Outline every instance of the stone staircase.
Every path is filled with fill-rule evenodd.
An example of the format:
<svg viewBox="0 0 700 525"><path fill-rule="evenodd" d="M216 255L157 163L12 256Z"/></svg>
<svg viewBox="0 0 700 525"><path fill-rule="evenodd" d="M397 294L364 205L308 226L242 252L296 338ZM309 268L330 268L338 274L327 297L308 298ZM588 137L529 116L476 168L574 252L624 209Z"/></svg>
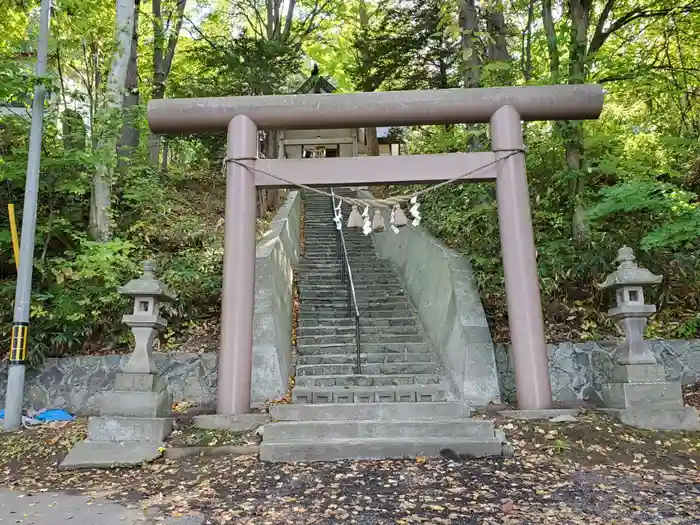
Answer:
<svg viewBox="0 0 700 525"><path fill-rule="evenodd" d="M292 391L292 404L272 406L270 412L274 422L264 427L261 459L269 461L303 461L393 458L413 456L437 456L444 449L471 456L501 455L503 444L490 421L469 420L469 405L452 400L439 363L391 264L377 257L371 237L358 230L343 228L360 315L360 374L356 373L356 329L354 313L350 308L347 285L342 280L342 263L338 256L330 198L310 193L303 193L305 243L304 256L297 268L300 302L297 332L297 356L295 386Z"/></svg>

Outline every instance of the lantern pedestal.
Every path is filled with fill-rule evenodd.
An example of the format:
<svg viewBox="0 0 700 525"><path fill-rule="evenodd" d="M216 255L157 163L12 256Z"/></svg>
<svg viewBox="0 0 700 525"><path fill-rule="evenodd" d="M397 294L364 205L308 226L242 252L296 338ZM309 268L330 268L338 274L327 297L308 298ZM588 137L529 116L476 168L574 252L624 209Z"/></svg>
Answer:
<svg viewBox="0 0 700 525"><path fill-rule="evenodd" d="M643 285L659 283L662 278L637 265L631 248L623 247L618 252L618 269L607 277L601 288L611 288L615 290L617 306L607 312L626 336L616 352L615 361L609 383L603 384L603 404L613 416L626 424L640 428L655 429L700 430L700 423L697 412L691 407L684 407L680 382L666 382L664 364L658 364L643 336L648 317L657 311L655 305L644 304Z"/></svg>
<svg viewBox="0 0 700 525"><path fill-rule="evenodd" d="M136 465L155 459L161 455L165 447L164 440L172 430L171 408L172 404L172 394L166 392L166 385L157 374L158 370L152 354L153 343L167 323L159 314L159 302L173 299L163 284L154 279L155 265L147 261L144 265L144 274L118 290L123 294L134 296L134 314L123 316L123 321L131 327L135 340L135 347L130 359L116 378L115 390L104 394L101 401L100 416L90 418L88 424L88 437L73 448L60 465L60 469L92 468Z"/></svg>

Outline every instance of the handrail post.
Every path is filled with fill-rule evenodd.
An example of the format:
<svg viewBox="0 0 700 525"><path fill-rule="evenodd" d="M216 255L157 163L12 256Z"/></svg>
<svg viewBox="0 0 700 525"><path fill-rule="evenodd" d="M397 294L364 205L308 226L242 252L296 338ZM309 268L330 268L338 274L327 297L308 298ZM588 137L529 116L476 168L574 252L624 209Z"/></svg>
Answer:
<svg viewBox="0 0 700 525"><path fill-rule="evenodd" d="M361 362L360 333L360 329L359 318L358 316L355 317L355 321L356 353L356 374L359 375L361 374Z"/></svg>
<svg viewBox="0 0 700 525"><path fill-rule="evenodd" d="M341 260L341 270L342 282L347 285L347 289L348 317L354 317L355 323L355 335L356 355L355 374L361 374L361 353L360 332L359 311L354 286L352 274L347 254L347 250L343 233L342 228L336 230L336 238L339 245L339 252ZM335 214L336 200L333 189L329 188L333 211Z"/></svg>

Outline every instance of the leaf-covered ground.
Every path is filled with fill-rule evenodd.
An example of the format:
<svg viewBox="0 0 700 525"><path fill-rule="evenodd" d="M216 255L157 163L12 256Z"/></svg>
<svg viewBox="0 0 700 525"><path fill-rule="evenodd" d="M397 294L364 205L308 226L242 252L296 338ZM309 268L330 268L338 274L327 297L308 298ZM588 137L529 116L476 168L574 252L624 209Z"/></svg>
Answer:
<svg viewBox="0 0 700 525"><path fill-rule="evenodd" d="M55 467L73 443L84 435L84 421L56 428L48 426L0 436L0 471L6 485L17 491L59 491L99 495L144 511L154 523L166 517L202 515L207 523L290 525L353 523L366 525L385 524L589 524L700 524L700 433L676 433L641 431L620 425L595 412L583 412L575 423L526 423L509 420L498 421L515 447L514 458L453 460L416 458L403 460L297 464L265 464L253 456L231 457L193 457L180 460L160 460L140 468L60 472Z"/></svg>

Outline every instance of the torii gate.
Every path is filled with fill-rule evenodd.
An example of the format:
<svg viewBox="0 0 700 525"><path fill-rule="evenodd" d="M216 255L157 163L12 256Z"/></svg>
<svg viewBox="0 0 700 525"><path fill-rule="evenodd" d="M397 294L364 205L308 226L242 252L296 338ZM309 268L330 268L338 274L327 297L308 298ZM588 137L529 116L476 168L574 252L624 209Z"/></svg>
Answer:
<svg viewBox="0 0 700 525"><path fill-rule="evenodd" d="M380 92L348 94L316 94L151 100L148 105L147 118L152 131L159 134L228 131L227 158L238 160L227 164L227 179L222 304L221 343L218 365L217 413L236 414L250 412L256 240L256 187L279 188L290 186L244 166L250 166L308 186L437 183L479 169L463 181L495 181L510 330L514 361L518 402L521 409L551 408L552 401L524 155L513 155L513 151L523 151L521 121L595 119L601 115L604 91L597 85L555 85L549 86ZM306 129L472 123L491 122L492 152L384 157L347 157L319 159L258 159L258 129Z"/></svg>

